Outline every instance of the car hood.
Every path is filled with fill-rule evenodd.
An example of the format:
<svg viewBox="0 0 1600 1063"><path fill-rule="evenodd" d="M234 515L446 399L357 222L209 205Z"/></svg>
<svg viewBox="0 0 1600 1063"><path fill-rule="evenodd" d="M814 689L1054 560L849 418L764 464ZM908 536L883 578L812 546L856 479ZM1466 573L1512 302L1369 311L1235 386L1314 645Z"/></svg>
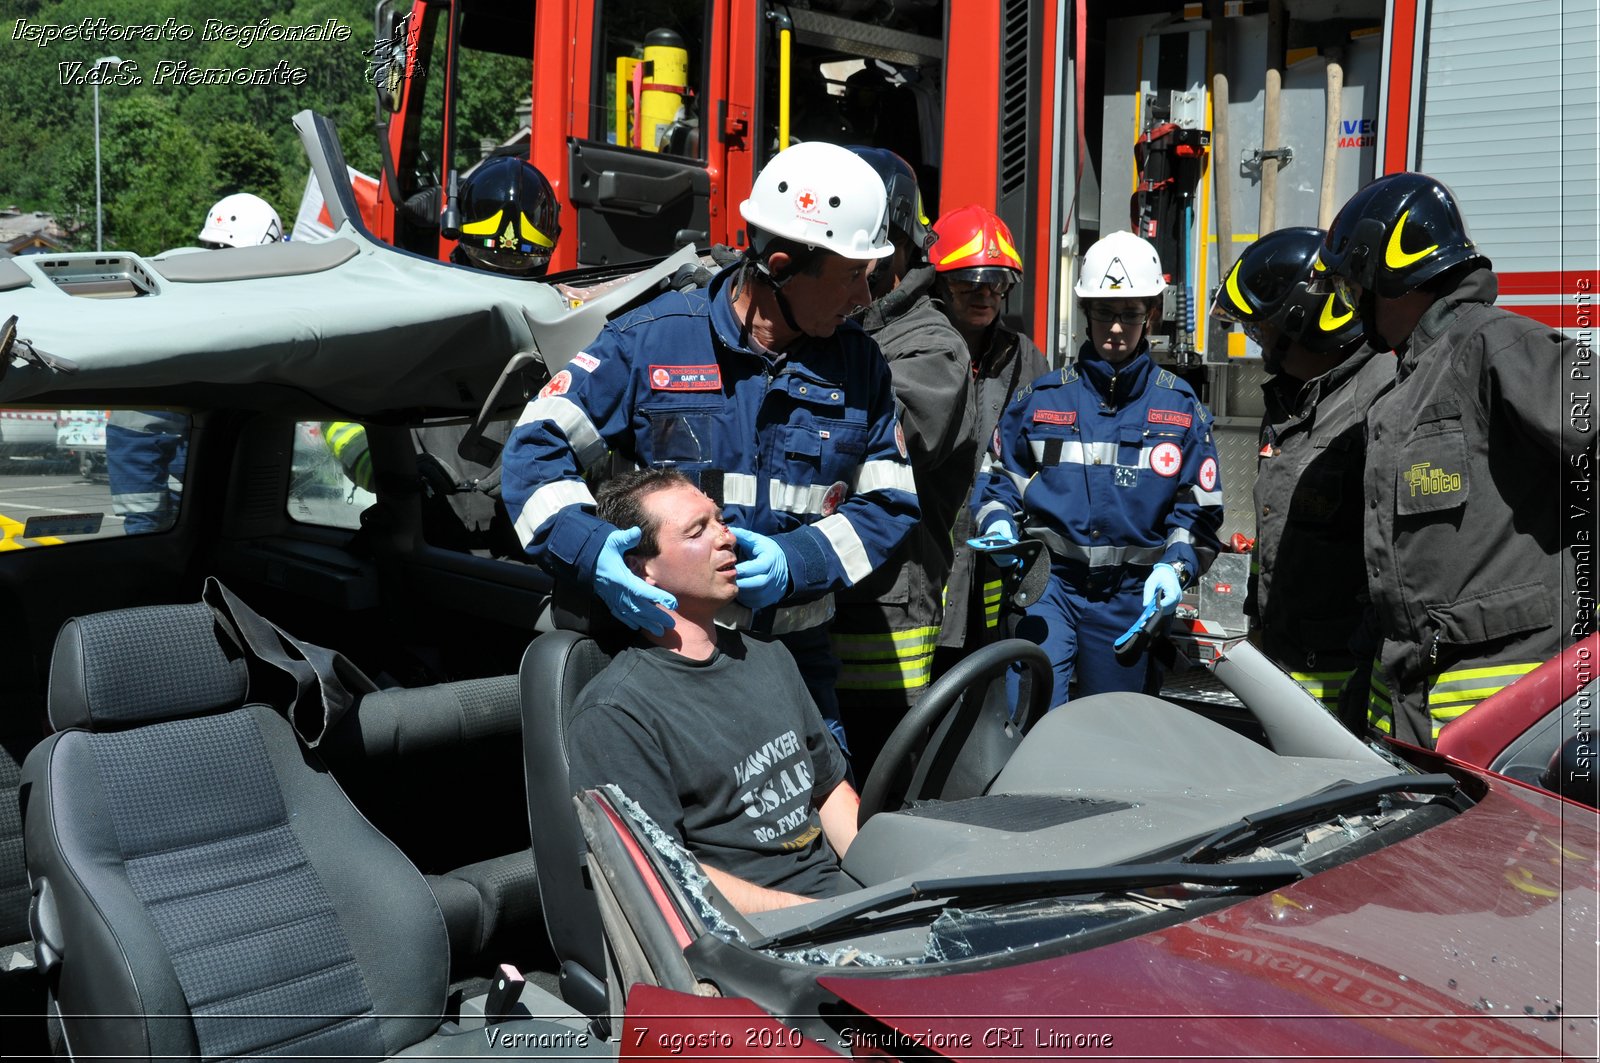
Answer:
<svg viewBox="0 0 1600 1063"><path fill-rule="evenodd" d="M1594 813L1512 784L1494 783L1482 803L1446 823L1290 886L1182 924L1086 951L1017 964L1013 956L981 972L870 978L827 976L818 982L854 1008L956 1060L1089 1053L1158 1057L1247 1054L1255 1058L1570 1054L1593 1059L1596 1049L1597 820Z"/></svg>

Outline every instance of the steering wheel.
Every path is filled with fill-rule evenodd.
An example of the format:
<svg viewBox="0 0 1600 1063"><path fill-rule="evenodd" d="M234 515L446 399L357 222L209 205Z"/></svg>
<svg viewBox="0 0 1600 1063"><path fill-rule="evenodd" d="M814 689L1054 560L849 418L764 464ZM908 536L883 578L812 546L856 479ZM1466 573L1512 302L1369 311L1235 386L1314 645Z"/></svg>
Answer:
<svg viewBox="0 0 1600 1063"><path fill-rule="evenodd" d="M959 735L954 733L956 711L964 704L968 691L983 689L1016 662L1026 665L1031 678L1028 702L1022 711L1019 732L1025 734L1049 708L1048 702L1053 684L1051 660L1041 647L1027 639L1013 638L989 644L968 656L938 680L899 723L889 737L872 768L861 795L858 820L862 823L878 812L883 811L897 780L913 772L925 749L934 743L939 750L952 741L964 743L971 738L982 718L982 711L967 713L966 726Z"/></svg>

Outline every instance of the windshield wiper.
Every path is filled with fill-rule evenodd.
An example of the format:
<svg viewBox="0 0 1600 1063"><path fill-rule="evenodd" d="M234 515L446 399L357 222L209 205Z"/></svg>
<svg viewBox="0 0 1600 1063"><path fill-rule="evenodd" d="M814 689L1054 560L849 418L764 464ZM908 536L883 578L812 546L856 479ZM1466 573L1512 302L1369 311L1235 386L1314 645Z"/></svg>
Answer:
<svg viewBox="0 0 1600 1063"><path fill-rule="evenodd" d="M971 904L992 903L1054 895L1103 894L1181 883L1215 886L1271 887L1300 879L1303 873L1297 863L1286 859L1226 865L1199 865L1170 862L1134 864L1010 874L976 875L920 880L886 893L877 893L800 926L780 931L749 943L751 948L762 949L790 946L827 933L863 925L888 925L900 920L875 918L889 909L911 901L939 899Z"/></svg>
<svg viewBox="0 0 1600 1063"><path fill-rule="evenodd" d="M1340 811L1372 803L1382 796L1398 792L1449 793L1458 787L1458 781L1448 773L1394 776L1341 786L1250 814L1204 838L1178 858L1184 863L1192 863L1215 858L1274 832L1318 822Z"/></svg>

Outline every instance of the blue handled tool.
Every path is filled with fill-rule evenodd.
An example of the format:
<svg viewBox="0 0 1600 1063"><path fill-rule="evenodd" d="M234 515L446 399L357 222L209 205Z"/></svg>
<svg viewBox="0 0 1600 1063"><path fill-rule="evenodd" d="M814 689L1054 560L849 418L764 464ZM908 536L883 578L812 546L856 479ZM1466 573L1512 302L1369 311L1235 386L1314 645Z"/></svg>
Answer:
<svg viewBox="0 0 1600 1063"><path fill-rule="evenodd" d="M1151 642L1159 636L1166 620L1157 601L1152 601L1142 612L1134 624L1113 643L1113 653L1119 663L1127 665L1136 660L1148 650Z"/></svg>

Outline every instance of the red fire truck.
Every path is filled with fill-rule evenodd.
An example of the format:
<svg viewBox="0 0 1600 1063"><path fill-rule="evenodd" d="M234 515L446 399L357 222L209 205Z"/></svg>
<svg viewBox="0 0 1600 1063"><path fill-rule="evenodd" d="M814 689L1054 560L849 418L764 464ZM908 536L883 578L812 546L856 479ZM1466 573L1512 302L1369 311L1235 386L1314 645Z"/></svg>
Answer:
<svg viewBox="0 0 1600 1063"><path fill-rule="evenodd" d="M1156 243L1172 281L1156 356L1192 381L1216 415L1230 533L1254 534L1251 504L1262 371L1246 337L1210 325L1205 310L1222 271L1255 235L1286 225L1326 224L1342 201L1379 172L1425 169L1455 188L1478 240L1502 274L1502 302L1592 343L1592 295L1600 281L1596 203L1596 0L1210 0L1204 4L1155 0L795 0L416 0L406 9L380 4L374 58L384 155L373 228L388 241L433 256L451 250L429 217L419 223L402 204L434 184L447 187L495 144L513 143L552 180L563 206L554 270L657 258L686 243L744 245L738 208L756 172L781 145L810 138L891 147L917 168L929 216L975 201L996 210L1017 234L1028 271L1006 311L1057 363L1072 353L1079 327L1070 293L1074 254L1104 232L1133 227ZM526 118L501 100L527 95Z"/></svg>

